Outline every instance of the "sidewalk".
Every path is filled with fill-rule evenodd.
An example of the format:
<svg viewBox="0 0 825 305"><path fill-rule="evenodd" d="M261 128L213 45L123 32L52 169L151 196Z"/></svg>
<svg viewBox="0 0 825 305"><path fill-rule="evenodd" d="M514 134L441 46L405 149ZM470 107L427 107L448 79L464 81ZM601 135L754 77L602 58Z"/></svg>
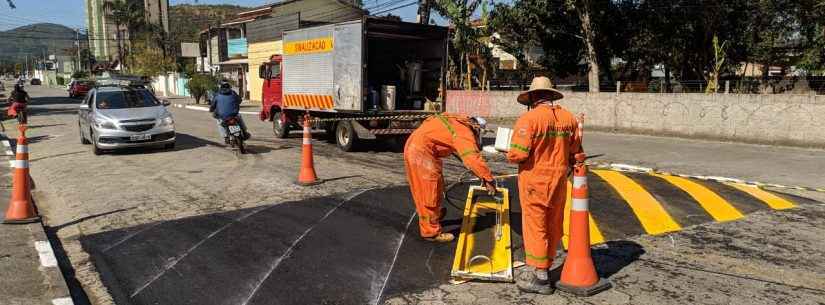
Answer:
<svg viewBox="0 0 825 305"><path fill-rule="evenodd" d="M41 223L37 222L29 224L0 224L0 276L0 305L31 305L40 304L69 305L74 304L69 295L69 291L59 268L57 260ZM0 179L0 220L4 216L8 206L12 181L11 176L12 170L9 166L7 161L14 157L3 152ZM0 140L3 140L3 148L0 153L8 149L5 137L0 134Z"/></svg>
<svg viewBox="0 0 825 305"><path fill-rule="evenodd" d="M191 109L193 110L208 111L209 105L206 101L202 100L201 99L201 103L196 104L194 98L182 96L172 96L167 98L171 103L174 107ZM241 103L240 108L240 113L250 115L258 115L261 108L260 104L251 103L250 101L246 100Z"/></svg>

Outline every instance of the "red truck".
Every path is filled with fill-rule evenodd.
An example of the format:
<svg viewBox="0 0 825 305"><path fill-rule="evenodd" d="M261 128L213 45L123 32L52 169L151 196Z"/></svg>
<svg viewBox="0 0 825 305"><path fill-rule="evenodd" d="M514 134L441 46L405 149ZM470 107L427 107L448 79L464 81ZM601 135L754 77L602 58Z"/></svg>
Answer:
<svg viewBox="0 0 825 305"><path fill-rule="evenodd" d="M283 38L283 55L272 55L269 62L261 66L259 74L264 81L260 119L272 121L275 136L286 137L290 131L299 129L302 116L309 111L315 128L325 129L342 151L351 151L359 139L388 139L400 144L428 116L440 111L443 100L441 88L446 88L448 28L372 18L367 17L359 20L319 26L284 32Z"/></svg>

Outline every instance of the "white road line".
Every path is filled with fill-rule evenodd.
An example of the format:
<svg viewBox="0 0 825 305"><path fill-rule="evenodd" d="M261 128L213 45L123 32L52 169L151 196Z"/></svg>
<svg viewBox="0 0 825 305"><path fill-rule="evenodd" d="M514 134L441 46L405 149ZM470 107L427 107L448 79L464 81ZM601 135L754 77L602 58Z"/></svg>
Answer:
<svg viewBox="0 0 825 305"><path fill-rule="evenodd" d="M50 244L48 241L35 241L34 245L36 250L37 250L41 265L44 267L57 267L57 260Z"/></svg>
<svg viewBox="0 0 825 305"><path fill-rule="evenodd" d="M374 304L378 305L380 302L387 284L395 265L400 252L400 250L406 237L407 232L417 213L413 212L410 217L406 226L403 233L400 238L392 261L388 272L386 276L375 300Z"/></svg>
<svg viewBox="0 0 825 305"><path fill-rule="evenodd" d="M247 305L261 287L263 283L267 280L274 270L278 268L282 261L290 256L296 245L300 243L304 237L308 235L312 230L323 222L329 216L340 207L347 202L370 189L365 189L343 201L331 209L317 221L303 232L298 238L294 240L281 256L276 259L270 266L270 268L264 277L258 281L253 289L246 299L240 304Z"/></svg>
<svg viewBox="0 0 825 305"><path fill-rule="evenodd" d="M61 298L53 299L52 302L53 305L74 305L74 304L71 298L67 297L63 298Z"/></svg>

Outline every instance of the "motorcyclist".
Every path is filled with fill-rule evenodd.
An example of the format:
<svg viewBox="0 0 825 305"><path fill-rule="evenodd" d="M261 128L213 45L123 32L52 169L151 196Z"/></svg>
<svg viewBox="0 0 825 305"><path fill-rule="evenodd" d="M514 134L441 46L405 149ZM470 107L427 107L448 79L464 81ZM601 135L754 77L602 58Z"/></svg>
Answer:
<svg viewBox="0 0 825 305"><path fill-rule="evenodd" d="M226 81L221 81L218 92L213 95L210 106L210 111L217 120L218 129L220 134L223 138L225 143L229 145L229 136L225 128L222 123L225 120L232 117L236 117L242 130L244 135L244 139L248 139L250 136L243 120L239 113L240 109L241 98L236 92L231 89L231 85Z"/></svg>
<svg viewBox="0 0 825 305"><path fill-rule="evenodd" d="M25 112L26 106L30 99L28 93L24 90L24 86L19 83L14 85L14 90L11 92L8 100L10 105L7 111L8 117L18 117L18 121L23 124L26 124L27 118Z"/></svg>

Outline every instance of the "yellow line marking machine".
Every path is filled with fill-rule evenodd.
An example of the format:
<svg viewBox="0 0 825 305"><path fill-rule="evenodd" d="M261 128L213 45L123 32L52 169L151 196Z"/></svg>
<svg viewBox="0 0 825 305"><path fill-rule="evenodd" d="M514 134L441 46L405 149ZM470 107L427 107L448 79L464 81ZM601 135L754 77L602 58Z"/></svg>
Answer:
<svg viewBox="0 0 825 305"><path fill-rule="evenodd" d="M513 267L510 222L510 214L509 193L507 188L497 188L498 193L494 196L489 196L484 188L480 186L471 186L468 191L467 200L464 210L462 224L451 274L454 282L458 283L473 279L502 282L513 282Z"/></svg>

